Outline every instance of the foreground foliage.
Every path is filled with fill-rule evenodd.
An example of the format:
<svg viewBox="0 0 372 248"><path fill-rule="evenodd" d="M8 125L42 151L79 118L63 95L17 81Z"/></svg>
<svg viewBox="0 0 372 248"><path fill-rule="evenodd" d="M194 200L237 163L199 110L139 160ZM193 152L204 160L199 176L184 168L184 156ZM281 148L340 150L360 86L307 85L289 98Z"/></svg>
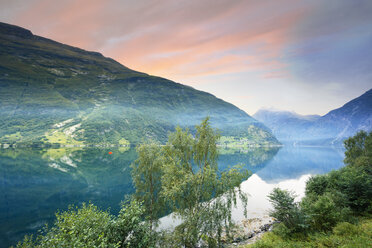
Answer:
<svg viewBox="0 0 372 248"><path fill-rule="evenodd" d="M367 219L363 219L357 224L353 224L346 222L340 222L333 228L331 232L325 233L316 232L300 238L296 237L288 238L284 238L274 232L266 233L261 240L254 244L246 246L246 248L312 248L316 247L323 248L340 248L371 247L372 241L372 217Z"/></svg>
<svg viewBox="0 0 372 248"><path fill-rule="evenodd" d="M113 248L136 247L153 247L156 239L153 233L149 231L149 225L142 221L144 210L141 205L136 201L132 201L123 205L118 216L112 216L106 211L100 210L92 204L84 205L80 208L71 207L68 211L56 214L56 220L52 228L46 228L43 235L39 235L35 240L30 236L26 236L23 241L18 243L17 248L25 248L38 247L42 248L73 247L91 248L92 247Z"/></svg>
<svg viewBox="0 0 372 248"><path fill-rule="evenodd" d="M305 196L300 203L294 202L294 195L287 191L277 188L268 196L274 207L271 215L282 222L275 227L272 233L267 233L262 240L256 243L253 247L370 247L372 243L372 221L371 217L372 211L372 132L368 133L362 131L345 141L345 167L327 174L315 176L309 179L306 186Z"/></svg>

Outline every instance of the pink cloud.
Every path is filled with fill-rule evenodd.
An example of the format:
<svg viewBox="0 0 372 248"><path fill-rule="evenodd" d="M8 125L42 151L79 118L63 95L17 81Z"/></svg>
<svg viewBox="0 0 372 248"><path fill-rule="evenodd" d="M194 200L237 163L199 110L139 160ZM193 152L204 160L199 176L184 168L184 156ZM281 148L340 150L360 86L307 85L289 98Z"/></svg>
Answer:
<svg viewBox="0 0 372 248"><path fill-rule="evenodd" d="M34 4L14 18L16 23L32 29L34 33L49 37L58 41L91 50L97 50L131 68L153 74L172 78L178 80L195 75L219 74L253 70L272 71L285 70L286 65L279 59L284 49L291 40L290 32L299 20L307 13L307 9L294 0L290 0L279 3L219 0L199 1L173 1L169 0L145 1L94 0L60 1L34 0ZM280 75L276 72L266 75Z"/></svg>

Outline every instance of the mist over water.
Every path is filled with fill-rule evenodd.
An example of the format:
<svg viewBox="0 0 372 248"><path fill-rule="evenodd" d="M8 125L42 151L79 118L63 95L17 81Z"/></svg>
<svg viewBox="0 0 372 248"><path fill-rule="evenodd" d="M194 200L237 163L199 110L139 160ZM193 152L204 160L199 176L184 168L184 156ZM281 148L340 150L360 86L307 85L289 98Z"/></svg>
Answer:
<svg viewBox="0 0 372 248"><path fill-rule="evenodd" d="M137 158L134 148L122 148L116 149L71 148L49 149L6 149L0 150L0 247L6 247L16 244L26 234L34 234L47 223L51 224L54 220L54 213L58 210L66 210L70 204L79 205L83 202L91 202L103 209L110 209L111 214L117 214L120 208L120 203L125 196L134 192L130 172L130 164ZM254 174L246 181L242 183L242 188L250 194L248 205L248 218L255 217L265 214L270 206L266 197L267 193L275 186L282 186L294 191L301 196L304 190L305 182L310 175L321 174L342 167L343 151L332 148L298 147L286 146L282 148L254 148L242 151L236 150L222 150L219 159L219 169L223 170L237 164L242 164ZM233 212L234 220L242 219L242 211L238 209Z"/></svg>

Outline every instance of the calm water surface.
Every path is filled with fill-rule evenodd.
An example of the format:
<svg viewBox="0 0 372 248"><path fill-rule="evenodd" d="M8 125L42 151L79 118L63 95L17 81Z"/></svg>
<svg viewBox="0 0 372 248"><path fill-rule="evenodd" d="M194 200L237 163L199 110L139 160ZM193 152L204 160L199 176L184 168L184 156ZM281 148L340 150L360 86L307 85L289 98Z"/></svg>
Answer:
<svg viewBox="0 0 372 248"><path fill-rule="evenodd" d="M134 191L130 175L130 165L137 157L134 149L121 148L117 149L64 149L8 149L0 150L0 247L7 247L15 244L26 234L35 233L47 223L52 223L54 219L54 213L58 210L66 210L70 204L79 204L90 201L104 209L110 208L111 213L116 214L125 195L130 194ZM310 175L326 173L331 170L340 168L343 164L343 150L334 148L296 147L284 147L271 149L257 148L244 151L223 151L219 158L219 165L220 171L234 164L242 164L254 173L248 180L242 183L242 188L250 194L248 205L248 218L259 217L265 214L270 207L266 195L276 186L294 191L301 197L304 191L305 182ZM240 220L243 216L241 209L236 209L233 214L235 220ZM109 151L113 151L110 156Z"/></svg>

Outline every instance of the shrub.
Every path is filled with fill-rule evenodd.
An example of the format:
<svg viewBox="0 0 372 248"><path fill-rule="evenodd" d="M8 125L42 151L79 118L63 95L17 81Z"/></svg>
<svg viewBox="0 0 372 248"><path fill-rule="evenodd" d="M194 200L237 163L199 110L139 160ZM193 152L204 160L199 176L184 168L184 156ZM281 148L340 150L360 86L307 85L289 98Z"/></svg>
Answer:
<svg viewBox="0 0 372 248"><path fill-rule="evenodd" d="M354 136L344 141L344 145L346 149L345 153L345 157L344 161L346 165L351 166L372 167L372 132L368 133L364 131L360 131Z"/></svg>
<svg viewBox="0 0 372 248"><path fill-rule="evenodd" d="M294 234L293 233L284 223L278 223L280 224L275 224L274 226L273 233L281 237L283 237L287 238Z"/></svg>
<svg viewBox="0 0 372 248"><path fill-rule="evenodd" d="M45 230L45 234L40 236L34 241L29 237L26 236L23 241L17 244L17 248L26 248L37 247L41 248L66 247L98 247L107 248L130 247L153 247L156 240L153 233L149 232L149 225L142 221L143 208L138 202L133 201L123 206L118 217L112 216L106 211L100 210L92 204L85 204L80 208L72 207L67 211L56 214L56 220L53 228Z"/></svg>
<svg viewBox="0 0 372 248"><path fill-rule="evenodd" d="M145 211L144 206L135 200L130 201L132 202L123 203L120 211L118 217L111 222L109 239L110 243L120 244L120 247L154 247L156 240L156 234L150 229L151 224L143 219Z"/></svg>
<svg viewBox="0 0 372 248"><path fill-rule="evenodd" d="M335 235L344 236L356 235L360 232L360 228L357 226L347 222L342 222L340 223L339 223L334 227L333 232Z"/></svg>
<svg viewBox="0 0 372 248"><path fill-rule="evenodd" d="M295 202L295 195L292 193L285 190L282 190L276 187L269 195L268 197L273 206L274 210L270 212L270 216L274 217L279 221L283 223L288 230L283 231L283 233L293 233L305 231L307 227L305 220L305 217L299 207L299 204Z"/></svg>
<svg viewBox="0 0 372 248"><path fill-rule="evenodd" d="M365 211L369 211L369 209L372 204L372 177L366 170L364 167L348 166L339 170L330 172L328 175L317 176L310 178L306 185L306 197L320 196L326 193L330 193L334 196L332 198L336 205L344 207L348 207L357 214L361 213Z"/></svg>
<svg viewBox="0 0 372 248"><path fill-rule="evenodd" d="M332 229L339 221L343 219L343 216L347 215L348 209L341 208L337 206L333 197L331 193L326 193L320 196L311 196L304 198L301 205L305 214L307 215L307 220L313 230L320 231L328 231Z"/></svg>
<svg viewBox="0 0 372 248"><path fill-rule="evenodd" d="M43 247L119 247L117 244L109 244L107 236L112 218L107 212L99 210L97 207L92 204L87 205L83 204L82 208L71 208L67 211L56 214L56 218L55 227L51 228L41 240L40 246Z"/></svg>
<svg viewBox="0 0 372 248"><path fill-rule="evenodd" d="M311 194L321 195L325 193L329 185L329 180L328 175L316 175L316 176L309 177L311 178L307 181L305 191L306 195Z"/></svg>
<svg viewBox="0 0 372 248"><path fill-rule="evenodd" d="M339 192L338 194L343 196L343 201L345 205L346 205L357 214L366 211L371 204L372 194L372 177L366 172L364 168L347 166L339 170L329 173L328 181L328 185L327 192Z"/></svg>

